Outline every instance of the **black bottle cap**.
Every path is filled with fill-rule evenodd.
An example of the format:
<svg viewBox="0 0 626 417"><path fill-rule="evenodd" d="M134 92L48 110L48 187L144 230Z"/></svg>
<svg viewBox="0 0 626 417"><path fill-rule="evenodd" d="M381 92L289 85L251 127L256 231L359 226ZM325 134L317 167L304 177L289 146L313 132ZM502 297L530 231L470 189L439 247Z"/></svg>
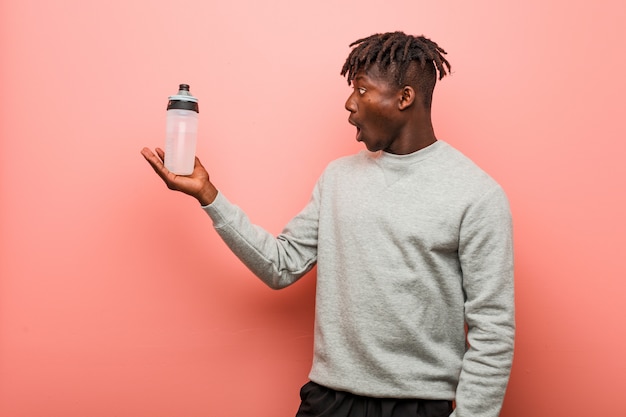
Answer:
<svg viewBox="0 0 626 417"><path fill-rule="evenodd" d="M185 84L180 84L178 94L173 96L170 96L168 101L167 110L174 109L178 109L195 111L197 114L199 111L198 102L197 98L193 97L189 92L189 85Z"/></svg>

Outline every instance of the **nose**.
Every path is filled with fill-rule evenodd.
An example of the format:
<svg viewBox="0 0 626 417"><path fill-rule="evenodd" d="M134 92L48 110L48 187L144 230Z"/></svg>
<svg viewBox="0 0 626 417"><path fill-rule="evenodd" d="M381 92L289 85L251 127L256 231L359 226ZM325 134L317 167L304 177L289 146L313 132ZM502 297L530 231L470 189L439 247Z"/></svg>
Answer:
<svg viewBox="0 0 626 417"><path fill-rule="evenodd" d="M345 103L345 109L351 113L357 112L356 111L356 105L353 99L354 93L353 91L348 98Z"/></svg>

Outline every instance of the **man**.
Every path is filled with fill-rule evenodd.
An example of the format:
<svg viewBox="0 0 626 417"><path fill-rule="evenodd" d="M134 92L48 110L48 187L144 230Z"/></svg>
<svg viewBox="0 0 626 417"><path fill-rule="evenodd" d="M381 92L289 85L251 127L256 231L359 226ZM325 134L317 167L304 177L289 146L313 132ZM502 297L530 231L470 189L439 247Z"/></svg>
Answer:
<svg viewBox="0 0 626 417"><path fill-rule="evenodd" d="M297 417L325 416L436 417L495 417L499 414L512 362L514 334L513 262L511 220L507 198L498 184L468 159L445 142L436 139L431 120L431 103L434 84L450 70L445 51L431 40L398 32L378 34L356 41L341 73L354 88L345 105L358 139L368 150L330 163L315 186L310 202L277 237L250 223L246 215L215 188L199 159L191 176L183 177L172 174L163 167L163 150L141 152L169 188L194 196L212 219L215 229L238 257L270 287L278 289L292 284L317 264L316 315L313 363L308 382L301 390L301 404Z"/></svg>

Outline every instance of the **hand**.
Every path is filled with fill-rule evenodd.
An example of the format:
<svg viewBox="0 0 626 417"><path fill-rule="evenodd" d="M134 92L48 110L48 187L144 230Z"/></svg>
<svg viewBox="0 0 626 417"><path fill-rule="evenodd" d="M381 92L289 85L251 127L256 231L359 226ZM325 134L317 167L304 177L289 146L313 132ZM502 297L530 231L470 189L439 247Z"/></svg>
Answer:
<svg viewBox="0 0 626 417"><path fill-rule="evenodd" d="M175 174L169 171L164 165L164 152L161 148L156 148L157 156L149 148L143 148L141 153L144 157L167 186L169 189L182 192L196 198L203 206L212 203L217 195L217 189L210 181L208 173L196 156L195 160L194 169L191 175L185 176Z"/></svg>

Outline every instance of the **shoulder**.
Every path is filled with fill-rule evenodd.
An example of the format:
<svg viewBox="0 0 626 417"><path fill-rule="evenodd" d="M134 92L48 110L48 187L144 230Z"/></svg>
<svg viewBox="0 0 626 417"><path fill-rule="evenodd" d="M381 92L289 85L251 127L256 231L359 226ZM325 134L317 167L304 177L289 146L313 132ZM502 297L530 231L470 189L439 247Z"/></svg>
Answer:
<svg viewBox="0 0 626 417"><path fill-rule="evenodd" d="M340 157L330 162L324 170L324 176L347 172L354 172L355 170L363 168L372 164L376 154L373 154L368 151L363 150L355 154Z"/></svg>
<svg viewBox="0 0 626 417"><path fill-rule="evenodd" d="M494 178L463 153L446 142L442 142L437 163L441 173L447 181L456 184L457 187L465 189L475 195L492 194L496 194L503 193L502 187Z"/></svg>

